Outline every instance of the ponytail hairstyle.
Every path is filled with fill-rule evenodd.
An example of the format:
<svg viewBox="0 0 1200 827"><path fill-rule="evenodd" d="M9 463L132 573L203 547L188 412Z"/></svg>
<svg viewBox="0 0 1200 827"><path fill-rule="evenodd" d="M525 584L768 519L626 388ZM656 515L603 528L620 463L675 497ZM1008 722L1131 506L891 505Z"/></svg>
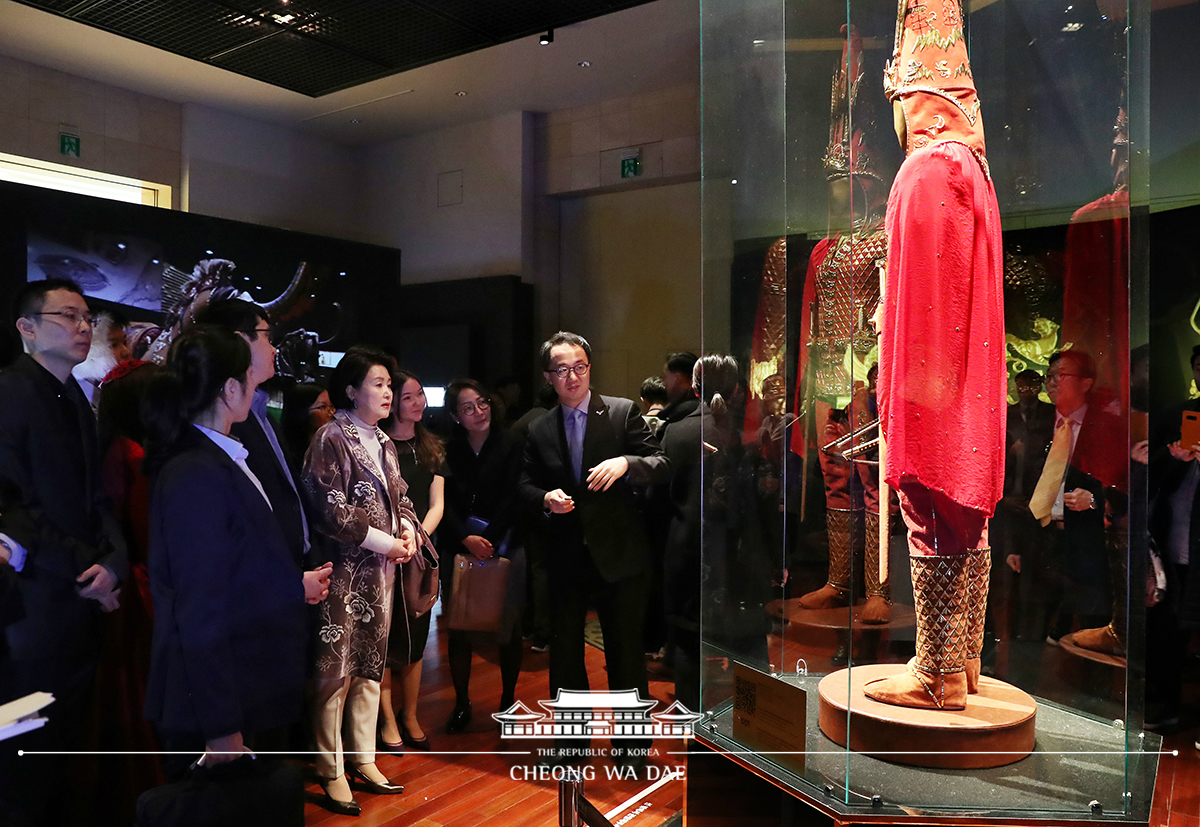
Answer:
<svg viewBox="0 0 1200 827"><path fill-rule="evenodd" d="M232 378L244 383L251 363L251 352L245 340L233 331L211 325L195 325L181 332L172 343L163 369L153 379L147 388L142 404L142 416L147 438L147 454L144 465L147 475L155 474L170 457L190 424L218 402L227 380Z"/></svg>
<svg viewBox="0 0 1200 827"><path fill-rule="evenodd" d="M720 433L727 436L732 434L729 406L737 391L739 379L739 368L736 359L729 355L711 354L702 357L696 361L692 372L693 384L699 393L702 400L709 405Z"/></svg>
<svg viewBox="0 0 1200 827"><path fill-rule="evenodd" d="M436 474L444 466L445 456L445 448L441 439L424 426L421 421L414 422L415 430L414 448L416 461L426 470ZM419 377L410 371L396 367L392 372L392 387L394 396L393 409L389 415L387 425L381 424L385 431L389 431L392 423L398 419L400 408L400 401L405 383L411 380L424 387Z"/></svg>

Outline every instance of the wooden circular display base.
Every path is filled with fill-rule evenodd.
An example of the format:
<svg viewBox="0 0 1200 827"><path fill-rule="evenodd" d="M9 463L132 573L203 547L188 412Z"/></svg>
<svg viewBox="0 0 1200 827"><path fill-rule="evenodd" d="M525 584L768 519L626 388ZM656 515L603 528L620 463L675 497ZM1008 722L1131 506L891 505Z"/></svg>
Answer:
<svg viewBox="0 0 1200 827"><path fill-rule="evenodd" d="M847 607L816 610L800 607L798 598L783 600L776 600L767 604L766 611L774 617L786 620L789 624L831 630L846 628ZM859 614L866 601L861 599L855 606L852 624L852 630L887 630L913 627L915 623L915 613L912 606L897 604L892 604L890 621L886 624L864 623L859 619Z"/></svg>
<svg viewBox="0 0 1200 827"><path fill-rule="evenodd" d="M1081 647L1074 642L1074 633L1070 633L1059 638L1059 644L1064 651L1072 655L1090 660L1110 666L1123 669L1127 667L1127 661L1125 657L1108 653L1101 652Z"/></svg>
<svg viewBox="0 0 1200 827"><path fill-rule="evenodd" d="M846 746L848 732L850 750L897 763L915 766L954 769L975 769L1001 766L1021 760L1034 750L1036 703L1030 695L1004 682L984 676L980 677L979 694L969 695L965 711L908 708L881 703L864 695L861 687L869 681L907 671L907 664L872 664L832 672L819 682L819 726L823 733L840 746ZM847 714L848 698L852 698L852 712ZM911 751L918 744L921 752Z"/></svg>

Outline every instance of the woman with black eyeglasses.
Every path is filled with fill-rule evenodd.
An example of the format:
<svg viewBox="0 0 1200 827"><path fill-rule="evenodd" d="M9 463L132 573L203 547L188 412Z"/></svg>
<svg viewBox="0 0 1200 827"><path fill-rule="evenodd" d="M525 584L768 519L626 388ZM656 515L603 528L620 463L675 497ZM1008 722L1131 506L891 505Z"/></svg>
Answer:
<svg viewBox="0 0 1200 827"><path fill-rule="evenodd" d="M474 645L499 642L502 694L499 709L503 712L513 706L523 650L520 620L525 590L525 558L513 518L516 502L516 491L523 460L523 443L507 431L492 427L491 403L484 388L474 380L464 379L447 387L446 404L456 424L446 450L446 512L442 524L442 549L484 560L498 554L510 560L504 615L499 631L491 633L450 630L449 659L457 702L445 728L448 735L463 731L473 717L468 689ZM450 601L455 600L451 584Z"/></svg>

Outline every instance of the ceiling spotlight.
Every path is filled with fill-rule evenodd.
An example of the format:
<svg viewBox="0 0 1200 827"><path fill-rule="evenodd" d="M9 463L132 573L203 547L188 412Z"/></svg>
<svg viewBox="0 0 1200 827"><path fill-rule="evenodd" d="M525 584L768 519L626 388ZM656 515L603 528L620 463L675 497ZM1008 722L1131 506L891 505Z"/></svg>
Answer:
<svg viewBox="0 0 1200 827"><path fill-rule="evenodd" d="M352 118L350 122L352 125L356 125L360 123L360 119L356 118Z"/></svg>
<svg viewBox="0 0 1200 827"><path fill-rule="evenodd" d="M461 90L454 92L456 96L461 98L467 96L468 92Z"/></svg>
<svg viewBox="0 0 1200 827"><path fill-rule="evenodd" d="M541 35L539 41L541 45L547 45L553 42L554 38L553 29L549 28L545 34Z"/></svg>
<svg viewBox="0 0 1200 827"><path fill-rule="evenodd" d="M578 66L582 68L588 68L592 65L590 61L585 60L578 62Z"/></svg>

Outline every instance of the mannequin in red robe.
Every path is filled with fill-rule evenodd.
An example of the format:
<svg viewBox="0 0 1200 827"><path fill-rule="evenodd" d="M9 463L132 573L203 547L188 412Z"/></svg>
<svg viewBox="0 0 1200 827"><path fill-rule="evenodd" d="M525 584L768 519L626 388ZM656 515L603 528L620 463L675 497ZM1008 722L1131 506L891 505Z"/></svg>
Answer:
<svg viewBox="0 0 1200 827"><path fill-rule="evenodd" d="M1003 492L1006 373L1004 359L1001 223L985 153L983 125L964 40L960 0L899 0L896 47L885 77L885 89L893 103L897 132L907 156L893 183L887 209L888 254L880 319L880 366L878 389L882 427L887 443L883 474L899 493L902 514L907 526L917 620L916 656L905 673L866 684L864 693L879 701L905 706L962 709L977 683L990 562L986 524Z"/></svg>
<svg viewBox="0 0 1200 827"><path fill-rule="evenodd" d="M798 365L797 412L814 417L818 449L870 421L866 401L866 378L877 343L870 321L880 301L879 272L886 256L887 239L883 226L885 180L877 156L876 126L870 108L857 101L862 79L862 39L853 26L843 28L846 40L839 69L833 75L829 142L823 161L829 184L831 226L842 226L813 247L804 281ZM826 585L799 598L800 607L816 610L843 607L854 602L853 570L861 570L865 576L866 603L857 615L865 623L887 623L890 618L890 584L879 575L879 537L881 524L877 473L873 467L844 459L839 449L817 450L825 490L826 522L830 561ZM810 457L804 427L792 432L792 451ZM854 563L858 547L863 549L863 564Z"/></svg>

